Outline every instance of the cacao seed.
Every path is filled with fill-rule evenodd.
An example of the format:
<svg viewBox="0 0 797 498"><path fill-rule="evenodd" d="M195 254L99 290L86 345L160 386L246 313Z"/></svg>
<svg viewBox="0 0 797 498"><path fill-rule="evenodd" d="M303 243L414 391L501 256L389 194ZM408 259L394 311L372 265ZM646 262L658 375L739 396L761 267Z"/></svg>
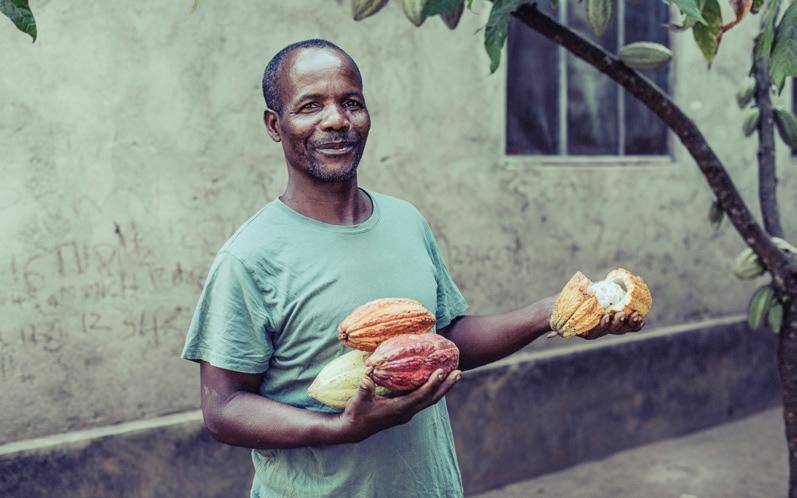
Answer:
<svg viewBox="0 0 797 498"><path fill-rule="evenodd" d="M458 367L459 359L459 350L454 343L438 334L402 334L389 339L381 343L370 357L366 361L366 373L373 379L376 384L394 391L406 391L413 390L423 385L436 370L442 369L446 375Z"/></svg>
<svg viewBox="0 0 797 498"><path fill-rule="evenodd" d="M669 48L658 43L642 41L628 44L621 48L619 52L619 57L627 66L639 69L654 69L662 66L668 63L672 57L672 53Z"/></svg>

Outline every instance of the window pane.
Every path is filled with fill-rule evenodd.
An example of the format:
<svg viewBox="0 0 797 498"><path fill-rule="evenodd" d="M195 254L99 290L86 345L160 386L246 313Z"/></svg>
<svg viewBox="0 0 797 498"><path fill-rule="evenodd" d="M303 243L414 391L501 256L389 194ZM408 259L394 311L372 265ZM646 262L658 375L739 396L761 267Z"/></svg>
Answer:
<svg viewBox="0 0 797 498"><path fill-rule="evenodd" d="M558 46L512 17L509 27L507 47L507 67L506 134L506 154L527 154L556 155L559 151L558 129L559 125L558 112Z"/></svg>
<svg viewBox="0 0 797 498"><path fill-rule="evenodd" d="M568 87L567 92L568 108L567 112L568 154L590 154L594 155L609 154L614 155L619 154L618 124L618 87L613 80L582 60L568 53L567 58L567 73ZM601 37L596 37L587 20L584 3L568 3L568 26L596 42L612 53L617 51L617 9L615 5L611 25Z"/></svg>
<svg viewBox="0 0 797 498"><path fill-rule="evenodd" d="M621 89L625 103L625 147L624 154L633 155L667 155L667 128L660 118L625 90ZM669 6L661 2L651 2L647 9L642 9L629 6L625 9L625 44L640 41L650 41L669 46L669 31L664 25L669 22ZM640 70L642 74L653 82L666 93L668 92L669 63L663 67L653 70Z"/></svg>

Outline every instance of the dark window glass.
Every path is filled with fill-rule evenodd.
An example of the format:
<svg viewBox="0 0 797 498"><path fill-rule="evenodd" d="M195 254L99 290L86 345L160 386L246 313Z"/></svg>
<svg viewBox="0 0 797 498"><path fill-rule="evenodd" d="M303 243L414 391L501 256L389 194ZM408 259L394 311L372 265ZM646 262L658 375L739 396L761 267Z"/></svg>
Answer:
<svg viewBox="0 0 797 498"><path fill-rule="evenodd" d="M506 154L514 155L666 155L668 130L658 117L608 77L512 17L508 32L507 54ZM555 10L550 4L537 7L561 22L565 17L567 26L615 54L621 45L637 41L653 41L669 46L669 34L666 25L669 20L669 6L662 2L641 2L631 8L615 5L612 24L601 37L596 37L586 20L584 4L574 2ZM664 91L668 92L669 67L641 72Z"/></svg>

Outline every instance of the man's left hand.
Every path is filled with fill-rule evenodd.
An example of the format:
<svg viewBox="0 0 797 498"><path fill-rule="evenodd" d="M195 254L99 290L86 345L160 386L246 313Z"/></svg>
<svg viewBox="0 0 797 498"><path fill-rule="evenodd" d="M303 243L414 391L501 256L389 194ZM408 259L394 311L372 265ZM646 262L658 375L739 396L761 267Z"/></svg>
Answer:
<svg viewBox="0 0 797 498"><path fill-rule="evenodd" d="M610 317L610 315L605 316L599 325L586 334L578 336L584 339L591 340L599 338L609 334L619 335L631 332L636 332L642 329L646 322L641 318L637 312L633 312L628 318L624 312L619 312Z"/></svg>

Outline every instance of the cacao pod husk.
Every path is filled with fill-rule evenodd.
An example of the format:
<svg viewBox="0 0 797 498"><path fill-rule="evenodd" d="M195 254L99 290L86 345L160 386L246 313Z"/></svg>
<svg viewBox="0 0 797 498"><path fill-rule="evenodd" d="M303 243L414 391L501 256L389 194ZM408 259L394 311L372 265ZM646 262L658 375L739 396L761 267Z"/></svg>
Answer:
<svg viewBox="0 0 797 498"><path fill-rule="evenodd" d="M423 385L436 370L442 369L446 375L458 367L459 359L459 350L454 343L438 334L402 334L382 342L379 346L366 361L366 372L373 380L377 384L393 391L408 391L413 390Z"/></svg>
<svg viewBox="0 0 797 498"><path fill-rule="evenodd" d="M403 10L406 16L416 27L420 27L424 22L426 18L423 12L427 0L402 0Z"/></svg>
<svg viewBox="0 0 797 498"><path fill-rule="evenodd" d="M598 325L606 315L612 316L622 311L627 317L636 312L642 319L649 313L653 301L649 289L642 278L634 275L622 268L618 268L608 273L603 281L593 283L582 272L576 272L561 291L554 305L549 324L555 333L549 334L550 337L557 335L567 338L588 333Z"/></svg>
<svg viewBox="0 0 797 498"><path fill-rule="evenodd" d="M760 328L773 301L774 297L774 291L770 286L766 285L758 288L752 296L748 305L748 325L753 330Z"/></svg>
<svg viewBox="0 0 797 498"><path fill-rule="evenodd" d="M782 326L784 309L782 304L780 302L774 301L771 306L767 314L767 325L770 330L776 334L780 333Z"/></svg>
<svg viewBox="0 0 797 498"><path fill-rule="evenodd" d="M381 342L399 334L420 334L428 331L436 324L435 316L431 313L418 301L402 298L381 298L366 303L354 309L338 326L339 339L348 347L364 351L374 351Z"/></svg>
<svg viewBox="0 0 797 498"><path fill-rule="evenodd" d="M464 0L462 2L455 6L441 13L440 16L443 21L449 29L454 30L457 26L461 18L464 11L465 5Z"/></svg>
<svg viewBox="0 0 797 498"><path fill-rule="evenodd" d="M388 3L388 0L352 0L351 4L352 10L352 16L355 21L359 21L377 13L380 10Z"/></svg>
<svg viewBox="0 0 797 498"><path fill-rule="evenodd" d="M734 262L732 269L733 274L738 278L743 280L747 280L755 278L763 274L765 270L758 257L754 252L752 248L747 247L738 254Z"/></svg>
<svg viewBox="0 0 797 498"><path fill-rule="evenodd" d="M366 369L365 362L370 353L356 350L347 353L336 358L325 365L308 388L307 392L309 396L329 406L336 408L344 408L351 397L356 393ZM375 394L384 395L389 393L388 389L378 386Z"/></svg>
<svg viewBox="0 0 797 498"><path fill-rule="evenodd" d="M747 115L743 123L743 131L744 135L748 137L752 135L755 130L757 129L759 120L759 109L755 108L750 110Z"/></svg>
<svg viewBox="0 0 797 498"><path fill-rule="evenodd" d="M742 85L737 92L736 97L737 102L740 108L744 109L752 100L755 94L756 84L755 79L751 77L747 77Z"/></svg>
<svg viewBox="0 0 797 498"><path fill-rule="evenodd" d="M628 44L621 48L619 52L619 57L627 66L639 69L654 69L662 66L668 63L672 57L672 53L670 49L665 46L658 43L642 41Z"/></svg>
<svg viewBox="0 0 797 498"><path fill-rule="evenodd" d="M792 149L797 150L797 117L791 112L782 108L774 108L774 118L779 134L786 145Z"/></svg>
<svg viewBox="0 0 797 498"><path fill-rule="evenodd" d="M613 4L613 0L586 0L586 16L588 21L592 28L594 33L599 37L603 35L610 24L612 16Z"/></svg>

